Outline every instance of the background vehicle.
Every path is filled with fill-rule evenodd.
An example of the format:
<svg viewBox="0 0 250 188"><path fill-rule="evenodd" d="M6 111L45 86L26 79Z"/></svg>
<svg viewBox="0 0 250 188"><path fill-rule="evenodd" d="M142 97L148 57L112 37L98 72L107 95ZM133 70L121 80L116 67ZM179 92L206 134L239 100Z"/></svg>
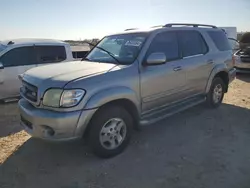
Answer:
<svg viewBox="0 0 250 188"><path fill-rule="evenodd" d="M26 71L31 68L44 65L51 63L55 63L69 61L73 60L72 52L69 44L65 43L61 41L44 39L18 39L5 41L0 42L0 100L15 97L19 95L19 90L21 83L18 78L18 76Z"/></svg>
<svg viewBox="0 0 250 188"><path fill-rule="evenodd" d="M240 41L239 42L239 50L234 53L235 62L235 66L237 70L237 72L244 73L250 73L250 33L244 33Z"/></svg>
<svg viewBox="0 0 250 188"><path fill-rule="evenodd" d="M214 108L221 104L225 92L227 92L229 83L235 78L235 72L232 56L232 49L224 32L216 26L196 24L165 24L167 25L154 27L147 30L131 30L105 37L92 49L83 62L70 62L35 68L26 72L23 77L23 86L20 91L23 98L19 102L21 124L30 135L49 140L68 140L85 137L95 154L102 157L110 157L121 153L129 143L133 128L137 129L141 125L151 124L169 116L203 102Z"/></svg>
<svg viewBox="0 0 250 188"><path fill-rule="evenodd" d="M76 60L80 60L85 57L90 50L90 48L88 44L83 44L79 45L75 45L71 46L72 54L73 54L73 58Z"/></svg>

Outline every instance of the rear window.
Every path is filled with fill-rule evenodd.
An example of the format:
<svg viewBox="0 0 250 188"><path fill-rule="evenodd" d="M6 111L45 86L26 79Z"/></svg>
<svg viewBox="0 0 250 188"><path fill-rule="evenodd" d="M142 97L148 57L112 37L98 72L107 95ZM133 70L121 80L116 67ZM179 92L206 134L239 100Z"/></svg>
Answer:
<svg viewBox="0 0 250 188"><path fill-rule="evenodd" d="M77 52L79 51L74 51L73 53L72 51L73 58L77 59L82 58L83 58L87 55L88 51L81 51Z"/></svg>
<svg viewBox="0 0 250 188"><path fill-rule="evenodd" d="M223 51L232 50L232 49L226 36L224 32L219 30L220 31L208 31L208 33L214 43L219 51Z"/></svg>
<svg viewBox="0 0 250 188"><path fill-rule="evenodd" d="M66 59L66 54L65 47L63 46L36 46L36 48L38 55L38 59L39 63L51 63L63 61Z"/></svg>

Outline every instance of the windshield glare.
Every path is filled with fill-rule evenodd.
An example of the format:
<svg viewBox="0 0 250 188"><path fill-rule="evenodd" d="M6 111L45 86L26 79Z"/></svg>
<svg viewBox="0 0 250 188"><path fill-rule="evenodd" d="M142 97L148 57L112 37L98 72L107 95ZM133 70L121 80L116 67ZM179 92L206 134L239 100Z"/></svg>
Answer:
<svg viewBox="0 0 250 188"><path fill-rule="evenodd" d="M97 46L102 48L108 51L114 55L117 60L122 64L132 64L137 57L139 53L146 38L146 34L144 33L138 33L134 34L127 34L108 36L103 39ZM86 58L91 61L103 62L110 63L117 63L114 58L113 58L108 54L102 50L97 48L94 48L89 54Z"/></svg>
<svg viewBox="0 0 250 188"><path fill-rule="evenodd" d="M1 44L0 45L0 52L4 50L4 49L7 47Z"/></svg>

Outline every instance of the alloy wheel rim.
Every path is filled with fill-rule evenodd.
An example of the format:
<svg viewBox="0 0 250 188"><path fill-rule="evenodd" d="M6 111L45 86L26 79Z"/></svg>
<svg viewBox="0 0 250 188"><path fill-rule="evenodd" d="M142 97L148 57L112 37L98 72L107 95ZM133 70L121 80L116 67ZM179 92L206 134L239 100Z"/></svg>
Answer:
<svg viewBox="0 0 250 188"><path fill-rule="evenodd" d="M127 130L125 122L120 118L111 118L113 119L109 119L103 126L100 132L99 139L102 146L106 149L111 150L115 149L121 145L125 138L127 133Z"/></svg>
<svg viewBox="0 0 250 188"><path fill-rule="evenodd" d="M221 99L223 94L223 89L221 84L217 84L219 85L216 85L213 91L213 99L214 103L216 103L220 102Z"/></svg>

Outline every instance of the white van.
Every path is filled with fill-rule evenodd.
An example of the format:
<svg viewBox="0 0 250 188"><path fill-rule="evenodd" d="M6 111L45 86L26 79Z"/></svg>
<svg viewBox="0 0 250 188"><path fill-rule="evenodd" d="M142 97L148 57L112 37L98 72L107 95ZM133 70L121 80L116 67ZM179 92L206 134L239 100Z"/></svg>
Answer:
<svg viewBox="0 0 250 188"><path fill-rule="evenodd" d="M15 40L1 41L0 44L0 100L11 98L15 97L19 95L19 90L21 83L17 76L20 75L26 71L31 68L48 64L52 63L56 63L75 60L73 58L71 49L69 44L61 41L56 40L44 39L17 39Z"/></svg>

